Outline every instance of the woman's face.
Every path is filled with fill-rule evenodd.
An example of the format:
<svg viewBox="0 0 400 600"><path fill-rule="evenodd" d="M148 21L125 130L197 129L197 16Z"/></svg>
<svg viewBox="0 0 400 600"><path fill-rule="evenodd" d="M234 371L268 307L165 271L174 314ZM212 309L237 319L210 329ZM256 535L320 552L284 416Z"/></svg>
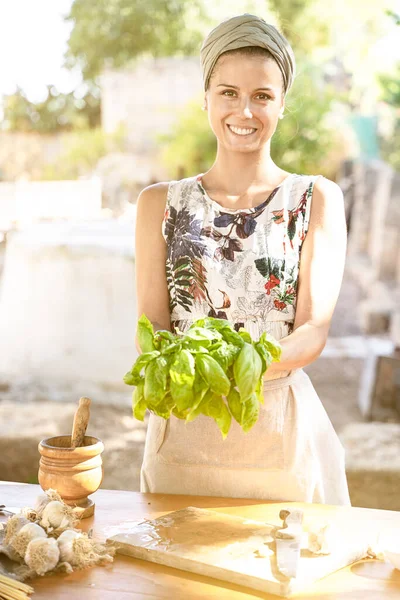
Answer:
<svg viewBox="0 0 400 600"><path fill-rule="evenodd" d="M205 99L208 112L209 123L220 145L230 151L251 152L259 150L270 140L277 127L278 120L284 106L284 101L282 95L282 74L276 62L268 57L250 56L237 54L221 56L216 63Z"/></svg>

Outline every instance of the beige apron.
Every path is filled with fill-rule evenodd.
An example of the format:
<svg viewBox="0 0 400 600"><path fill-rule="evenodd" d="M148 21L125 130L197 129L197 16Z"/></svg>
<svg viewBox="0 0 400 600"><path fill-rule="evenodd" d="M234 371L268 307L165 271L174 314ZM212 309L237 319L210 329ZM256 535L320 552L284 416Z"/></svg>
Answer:
<svg viewBox="0 0 400 600"><path fill-rule="evenodd" d="M260 405L260 416L254 427L245 435L234 419L227 438L223 440L217 426L210 417L200 416L193 422L187 423L174 417L167 420L150 414L141 474L141 492L266 499L272 500L312 502L343 505L350 505L344 462L344 450L322 405L307 375L300 369L285 377L264 382L264 405Z"/></svg>

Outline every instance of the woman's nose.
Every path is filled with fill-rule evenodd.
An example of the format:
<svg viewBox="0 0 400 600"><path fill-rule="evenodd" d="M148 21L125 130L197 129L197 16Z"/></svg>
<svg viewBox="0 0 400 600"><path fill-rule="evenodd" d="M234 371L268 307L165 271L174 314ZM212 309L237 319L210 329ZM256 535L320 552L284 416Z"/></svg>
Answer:
<svg viewBox="0 0 400 600"><path fill-rule="evenodd" d="M252 116L253 116L248 102L246 101L242 103L241 108L241 112L244 118L252 118Z"/></svg>

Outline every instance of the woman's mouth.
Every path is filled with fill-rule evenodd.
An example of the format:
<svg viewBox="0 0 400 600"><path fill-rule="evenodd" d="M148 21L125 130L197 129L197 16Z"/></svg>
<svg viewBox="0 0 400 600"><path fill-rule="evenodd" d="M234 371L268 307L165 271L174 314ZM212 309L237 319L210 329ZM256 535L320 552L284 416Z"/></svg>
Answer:
<svg viewBox="0 0 400 600"><path fill-rule="evenodd" d="M244 128L238 127L228 124L227 125L228 129L233 133L236 135L243 137L249 136L256 132L258 130L254 128Z"/></svg>

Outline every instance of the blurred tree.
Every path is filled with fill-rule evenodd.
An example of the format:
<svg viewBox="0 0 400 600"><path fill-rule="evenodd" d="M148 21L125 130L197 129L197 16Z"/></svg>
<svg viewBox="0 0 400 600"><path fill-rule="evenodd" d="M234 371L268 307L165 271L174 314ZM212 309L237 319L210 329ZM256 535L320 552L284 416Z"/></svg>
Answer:
<svg viewBox="0 0 400 600"><path fill-rule="evenodd" d="M381 87L382 99L386 103L393 108L394 115L392 132L386 137L380 135L380 142L382 158L388 162L395 170L400 171L400 63L398 62L396 66L396 71L391 75L383 74L378 75L378 81ZM392 18L396 25L400 26L400 15L392 11L387 11L388 15Z"/></svg>
<svg viewBox="0 0 400 600"><path fill-rule="evenodd" d="M77 131L67 134L62 137L62 149L60 154L55 162L44 167L40 179L47 180L69 180L76 179L82 176L87 176L96 166L100 158L111 152L115 152L124 150L125 142L125 133L124 129L121 125L113 134L106 134L101 128L97 128Z"/></svg>
<svg viewBox="0 0 400 600"><path fill-rule="evenodd" d="M120 68L136 57L145 54L153 56L168 56L179 53L186 55L197 54L203 37L196 27L197 20L206 19L202 0L128 0L75 0L66 19L74 24L70 35L66 57L66 66L71 68L79 67L82 71L85 80L92 80L99 75L104 67Z"/></svg>
<svg viewBox="0 0 400 600"><path fill-rule="evenodd" d="M67 94L60 94L54 86L47 86L48 90L46 99L42 102L36 103L31 102L19 87L13 95L4 96L4 115L1 128L5 130L46 133L64 131L75 129L84 129L98 126L100 122L100 100L98 92L90 90L88 86L84 86L83 93L72 92Z"/></svg>

